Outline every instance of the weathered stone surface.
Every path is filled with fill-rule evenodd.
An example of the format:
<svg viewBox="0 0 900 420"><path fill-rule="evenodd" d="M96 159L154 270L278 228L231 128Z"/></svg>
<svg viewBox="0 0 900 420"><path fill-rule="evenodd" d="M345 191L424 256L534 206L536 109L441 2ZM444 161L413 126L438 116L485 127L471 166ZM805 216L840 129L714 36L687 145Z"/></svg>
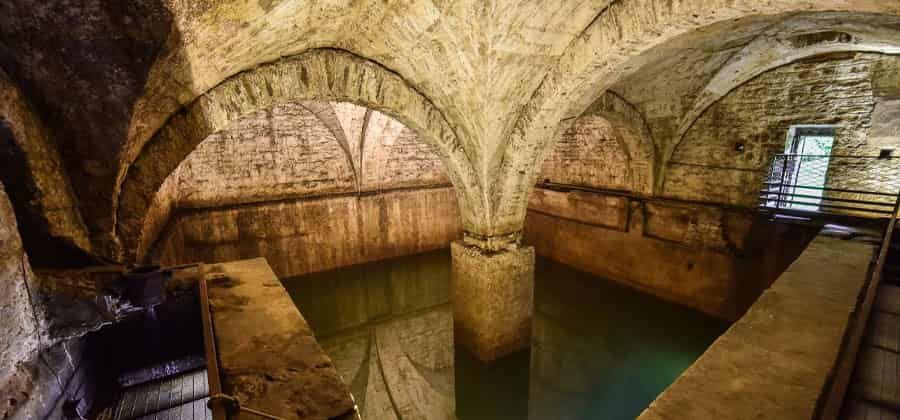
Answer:
<svg viewBox="0 0 900 420"><path fill-rule="evenodd" d="M455 240L451 245L452 267L453 309L455 340L479 359L486 362L492 361L528 346L531 332L531 321L534 298L534 273L535 255L533 247L523 247L488 253Z"/></svg>
<svg viewBox="0 0 900 420"><path fill-rule="evenodd" d="M142 0L125 3L116 3L94 0L73 3L17 0L4 3L0 12L0 64L22 88L47 124L55 132L76 192L92 235L108 234L114 223L110 213L102 214L96 211L112 204L119 150L126 135L134 102L144 88L147 75L164 41L178 38L168 6L161 0ZM99 244L111 238L95 238Z"/></svg>
<svg viewBox="0 0 900 420"><path fill-rule="evenodd" d="M118 204L118 228L127 252L133 253L139 238L140 230L154 194L185 157L204 139L250 113L284 103L316 99L352 102L370 107L393 116L417 133L423 141L432 146L445 165L448 176L458 188L454 191L467 196L458 201L463 226L480 226L475 219L485 216L481 202L473 167L465 155L456 133L430 101L414 90L400 77L375 63L344 52L329 50L315 50L243 73L208 92L156 134L124 178Z"/></svg>
<svg viewBox="0 0 900 420"><path fill-rule="evenodd" d="M22 93L1 68L0 70L0 169L0 180L5 184L16 211L19 227L24 233L25 246L30 249L32 256L45 265L61 262L65 257L65 245L84 251L90 251L89 234L81 216L62 158L51 135Z"/></svg>
<svg viewBox="0 0 900 420"><path fill-rule="evenodd" d="M621 128L617 129L608 119L599 116L586 114L578 118L558 142L551 153L544 161L540 176L539 182L547 182L580 185L616 190L652 192L652 181L650 171L652 167L652 157L631 156L643 152L639 150L633 150L624 142L624 138L634 138L636 142L646 141L637 134Z"/></svg>
<svg viewBox="0 0 900 420"><path fill-rule="evenodd" d="M5 418L15 413L19 404L23 404L28 400L34 386L30 364L37 356L41 341L47 339L40 320L43 316L42 312L33 306L31 292L36 286L35 276L30 266L19 236L14 211L0 183L0 320L0 370L0 414Z"/></svg>
<svg viewBox="0 0 900 420"><path fill-rule="evenodd" d="M848 323L867 278L873 251L871 244L821 237L816 238L797 260L760 298L741 319L724 334L671 386L641 415L638 419L707 418L753 419L763 418L798 419L812 418L819 396L825 389L828 377L835 364Z"/></svg>
<svg viewBox="0 0 900 420"><path fill-rule="evenodd" d="M320 197L333 194L374 192L388 189L445 186L450 182L438 155L411 130L398 121L383 114L353 104L307 101L302 103L288 103L248 115L204 140L165 181L156 195L145 219L137 255L142 259L169 222L173 212L187 208L213 208L245 204L295 200L302 197Z"/></svg>
<svg viewBox="0 0 900 420"><path fill-rule="evenodd" d="M529 191L538 173L533 161L540 159L578 116L600 95L609 88L620 94L623 85L645 90L648 102L642 112L679 113L682 101L688 106L703 85L728 59L730 49L739 50L772 27L789 36L808 34L838 26L853 33L879 34L866 42L896 43L890 15L898 13L897 5L877 2L804 1L802 6L795 1L767 1L762 14L759 2L727 1L708 2L640 0L613 3L590 24L569 46L524 107L504 144L503 154L488 166L497 173L496 179L504 184L491 193L498 225L507 230L516 230L515 224L524 214ZM664 144L666 137L654 126L653 133L658 144ZM631 103L640 104L642 99L625 93L623 97ZM812 24L796 24L797 19L820 18ZM677 118L667 129L673 133L677 129ZM884 15L854 13L863 11L880 12ZM778 55L767 57L770 62L780 59ZM794 14L788 12L802 9L804 13ZM867 24L853 25L862 19ZM641 80L629 79L636 74Z"/></svg>
<svg viewBox="0 0 900 420"><path fill-rule="evenodd" d="M537 188L532 196L526 224L525 242L535 247L538 254L605 278L724 319L736 320L805 247L816 231L796 226L769 224L750 211L693 203L632 198L600 193L580 192L563 192Z"/></svg>
<svg viewBox="0 0 900 420"><path fill-rule="evenodd" d="M348 195L188 211L175 216L168 231L164 234L151 258L167 265L201 261L222 262L244 258L265 257L280 277L287 277L349 265L413 254L447 247L449 242L460 237L461 231L455 196L449 187L434 189L423 189L362 196Z"/></svg>
<svg viewBox="0 0 900 420"><path fill-rule="evenodd" d="M695 123L669 162L663 195L681 198L748 205L757 203L757 192L774 153L783 153L789 127L794 124L829 124L838 125L833 153L839 155L873 156L878 154L881 142L869 138L872 116L878 100L873 91L872 81L874 68L883 60L900 64L900 59L876 55L862 54L810 60L778 68L761 76L738 88L711 107ZM828 180L836 187L881 190L884 186L859 184L859 172L867 169L854 167L852 173L835 172L843 168L836 166ZM742 152L735 151L736 142L745 145Z"/></svg>
<svg viewBox="0 0 900 420"><path fill-rule="evenodd" d="M106 256L132 255L149 202L165 178L201 139L244 114L264 109L289 97L296 100L335 99L367 104L400 119L438 150L458 191L464 230L486 238L521 234L529 194L544 156L589 105L610 94L631 105L622 123L603 117L626 134L620 140L641 137L642 154L658 161L637 163L633 149L630 175L613 177L607 185L636 184L659 183L661 167L686 129L713 101L759 74L803 58L850 51L896 54L899 41L894 21L900 10L893 2L832 0L708 1L643 0L586 2L563 0L539 4L518 0L501 0L487 5L475 0L446 3L418 0L401 5L365 0L340 8L326 1L233 2L180 2L145 0L122 6L97 1L75 4L17 0L3 6L0 61L59 135L91 236ZM884 69L875 90L893 97L894 71ZM283 65L310 54L328 57L299 66ZM314 110L321 119L337 119Z"/></svg>
<svg viewBox="0 0 900 420"><path fill-rule="evenodd" d="M331 360L322 350L306 322L275 275L263 259L254 259L207 266L210 306L224 392L238 398L246 406L285 418L300 419L314 419L349 418L354 412L354 403L347 386L342 381ZM251 418L250 414L242 414L238 418Z"/></svg>

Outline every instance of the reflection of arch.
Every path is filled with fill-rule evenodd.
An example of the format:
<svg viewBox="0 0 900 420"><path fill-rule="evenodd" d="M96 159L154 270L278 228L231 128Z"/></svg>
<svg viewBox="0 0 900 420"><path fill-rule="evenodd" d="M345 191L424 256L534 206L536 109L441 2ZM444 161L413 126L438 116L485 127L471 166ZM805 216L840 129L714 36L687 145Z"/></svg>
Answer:
<svg viewBox="0 0 900 420"><path fill-rule="evenodd" d="M60 255L52 240L46 241L47 237L59 239L83 251L91 250L88 231L84 224L70 185L60 154L46 129L8 76L0 69L0 152L1 167L0 176L15 206L20 229L29 253L35 259L46 260L50 264L59 263Z"/></svg>
<svg viewBox="0 0 900 420"><path fill-rule="evenodd" d="M281 103L316 99L352 102L382 111L398 119L421 135L422 140L432 145L447 167L448 174L456 187L464 226L472 226L474 218L482 212L471 206L478 206L477 190L474 172L454 132L440 112L431 102L406 84L401 77L378 65L345 52L334 50L316 50L236 75L206 93L169 120L154 136L129 169L118 194L117 211L117 232L129 257L133 257L143 220L154 194L165 179L202 140L245 114Z"/></svg>
<svg viewBox="0 0 900 420"><path fill-rule="evenodd" d="M900 5L890 2L867 1L851 2L840 0L802 0L769 2L763 10L757 0L688 0L675 2L663 0L633 0L611 3L565 51L556 68L550 71L524 107L505 140L504 151L490 167L496 168L492 176L501 190L493 192L491 204L496 215L498 233L520 231L527 203L527 197L536 177L536 169L548 150L578 115L582 114L596 96L641 67L641 55L679 36L716 25L715 30L728 30L733 24L732 20L752 16L756 23L781 19L789 12L843 11L900 14Z"/></svg>

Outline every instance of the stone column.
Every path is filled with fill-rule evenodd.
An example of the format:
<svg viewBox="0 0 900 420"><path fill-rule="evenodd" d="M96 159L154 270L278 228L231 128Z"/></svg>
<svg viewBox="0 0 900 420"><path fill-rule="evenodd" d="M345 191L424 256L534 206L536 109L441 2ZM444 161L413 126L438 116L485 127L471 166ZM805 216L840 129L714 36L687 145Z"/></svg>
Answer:
<svg viewBox="0 0 900 420"><path fill-rule="evenodd" d="M457 241L451 244L452 260L453 300L455 340L484 362L492 361L528 346L531 332L531 319L533 311L533 300L535 253L533 247L523 247L513 244L494 250L465 241Z"/></svg>

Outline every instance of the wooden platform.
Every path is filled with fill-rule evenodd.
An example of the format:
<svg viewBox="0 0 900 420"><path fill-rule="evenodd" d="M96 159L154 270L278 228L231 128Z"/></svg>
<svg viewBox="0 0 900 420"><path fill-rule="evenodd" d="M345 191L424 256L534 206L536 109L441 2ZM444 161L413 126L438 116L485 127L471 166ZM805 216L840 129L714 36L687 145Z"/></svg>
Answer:
<svg viewBox="0 0 900 420"><path fill-rule="evenodd" d="M866 338L860 351L850 390L849 398L845 404L843 418L847 420L865 420L900 419L900 287L882 284L879 288L875 306L869 321Z"/></svg>
<svg viewBox="0 0 900 420"><path fill-rule="evenodd" d="M201 369L138 385L124 389L120 399L114 407L100 414L96 419L104 420L211 420L211 413L205 405L209 395L206 369Z"/></svg>

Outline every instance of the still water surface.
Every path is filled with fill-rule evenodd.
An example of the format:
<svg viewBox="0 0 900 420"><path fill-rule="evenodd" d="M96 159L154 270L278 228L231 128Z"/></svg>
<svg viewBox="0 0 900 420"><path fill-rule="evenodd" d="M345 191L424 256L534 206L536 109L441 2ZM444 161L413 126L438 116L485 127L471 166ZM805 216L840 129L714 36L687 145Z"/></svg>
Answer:
<svg viewBox="0 0 900 420"><path fill-rule="evenodd" d="M282 281L355 396L364 420L424 418L429 419L634 419L727 328L726 324L704 315L625 288L549 260L538 258L535 277L535 307L531 347L488 365L481 364L461 348L454 348L450 280L450 250L441 251L306 275Z"/></svg>

